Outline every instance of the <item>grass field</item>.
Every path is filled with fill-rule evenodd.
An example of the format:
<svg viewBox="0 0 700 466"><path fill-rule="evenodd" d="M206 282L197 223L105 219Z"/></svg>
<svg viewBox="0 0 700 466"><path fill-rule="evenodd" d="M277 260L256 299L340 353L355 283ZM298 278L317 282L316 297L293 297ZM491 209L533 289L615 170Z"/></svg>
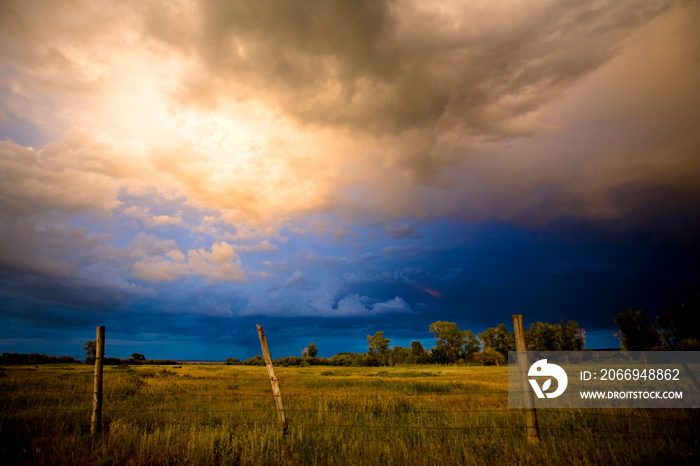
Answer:
<svg viewBox="0 0 700 466"><path fill-rule="evenodd" d="M104 431L96 436L89 435L92 400L92 367L85 365L12 366L0 368L0 464L299 464L303 465L364 464L426 464L698 464L700 452L700 414L695 410L538 410L542 441L533 447L524 438L524 415L520 410L507 410L507 369L502 367L400 366L389 368L342 368L321 366L277 368L288 424L287 433L281 433L265 367L210 365L104 367Z"/></svg>

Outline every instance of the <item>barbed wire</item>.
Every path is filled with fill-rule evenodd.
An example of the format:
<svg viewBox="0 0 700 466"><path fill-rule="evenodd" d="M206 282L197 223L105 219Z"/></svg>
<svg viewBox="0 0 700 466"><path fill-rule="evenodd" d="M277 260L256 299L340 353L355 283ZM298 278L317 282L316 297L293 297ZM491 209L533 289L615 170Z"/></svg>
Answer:
<svg viewBox="0 0 700 466"><path fill-rule="evenodd" d="M451 404L457 396L469 404L488 398L513 394L522 390L489 390L477 383L436 380L423 381L415 379L435 377L430 375L409 378L375 375L348 376L337 374L326 374L336 379L312 379L308 377L285 377L278 379L282 386L282 397L288 405L285 410L293 419L286 425L290 428L374 429L400 432L417 430L447 432L457 434L468 432L471 438L480 434L491 435L495 432L506 432L515 437L525 437L526 428L523 422L515 425L513 418L523 417L524 410L505 407L484 408L416 409L412 406L396 405L354 407L350 405L331 407L324 406L316 408L294 407L294 401L309 399L337 399L377 401L394 400L449 399ZM225 425L230 429L257 426L280 426L275 420L265 421L266 417L275 418L277 409L257 406L251 408L233 407L192 406L169 408L151 404L147 407L122 407L121 403L137 399L150 400L162 398L164 403L177 399L230 399L235 403L247 398L274 400L269 392L239 391L237 386L213 392L199 392L188 387L177 390L157 390L150 380L163 381L167 378L150 376L136 378L141 382L136 386L117 387L103 391L104 400L103 415L105 419L126 416L126 422L137 426L160 425L216 426ZM85 381L68 387L38 387L25 384L0 383L0 402L15 402L15 405L5 403L0 411L4 419L25 411L41 413L40 421L87 426L90 412L89 397L94 391ZM640 439L651 438L692 438L696 434L682 429L645 431L617 430L610 427L609 423L600 421L600 425L541 425L539 429L543 438L587 439L592 438L608 439L612 437ZM673 416L648 415L652 410L648 408L616 408L615 412L599 411L577 408L562 409L552 408L538 408L544 419L553 418L552 423L560 422L564 418L583 420L590 418L605 418L625 420L621 427L633 424L627 420L649 420L678 423L691 417L684 411L673 410ZM405 424L412 415L462 415L470 420L469 414L495 415L492 422L464 425ZM346 385L361 388L370 382L393 380L402 383L401 391L389 393L348 392L340 393L317 393L323 388L333 390L332 382L340 380L350 382ZM195 385L201 382L269 382L269 376L222 376L217 374L210 377L177 377L179 382L188 381ZM394 422L367 423L366 417L362 423L330 422L321 418L326 415L349 414L374 417L386 421L395 416ZM85 406L46 405L56 400L50 399L39 400L40 406L31 406L27 401L28 396L44 396L52 394L60 395L62 402L84 402ZM284 382L307 381L308 391L284 392ZM236 422L231 415L256 413L262 420ZM303 422L304 415L319 414L318 422ZM196 420L182 419L189 414L197 414L202 417ZM143 414L146 419L132 417L133 412ZM15 396L8 395L8 390L22 391ZM63 416L47 416L46 413L63 413ZM171 371L167 367L155 372ZM324 387L324 382L331 382L328 387Z"/></svg>

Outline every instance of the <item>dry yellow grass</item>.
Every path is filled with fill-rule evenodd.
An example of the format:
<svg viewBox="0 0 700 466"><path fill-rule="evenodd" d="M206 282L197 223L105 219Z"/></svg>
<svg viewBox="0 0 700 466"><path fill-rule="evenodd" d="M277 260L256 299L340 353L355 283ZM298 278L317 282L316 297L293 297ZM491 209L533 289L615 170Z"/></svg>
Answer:
<svg viewBox="0 0 700 466"><path fill-rule="evenodd" d="M695 464L700 447L697 438L700 418L695 410L551 410L539 412L542 440L538 447L525 442L522 411L507 409L507 370L503 368L424 366L381 368L311 367L277 368L289 425L286 435L280 431L265 367L209 365L105 367L104 431L96 438L89 434L92 381L92 367L76 365L70 366L8 367L0 369L0 399L3 408L0 417L0 458L3 464L384 464L645 464Z"/></svg>

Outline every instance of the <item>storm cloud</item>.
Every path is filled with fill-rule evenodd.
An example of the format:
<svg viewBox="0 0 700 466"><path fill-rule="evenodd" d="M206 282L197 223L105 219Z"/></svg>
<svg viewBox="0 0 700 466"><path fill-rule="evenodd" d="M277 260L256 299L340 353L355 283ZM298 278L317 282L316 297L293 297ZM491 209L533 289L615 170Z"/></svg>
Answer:
<svg viewBox="0 0 700 466"><path fill-rule="evenodd" d="M150 345L146 323L164 319L181 339L185 328L202 328L188 348L208 354L203 341L235 342L255 335L244 331L217 332L211 323L220 318L237 328L260 318L279 329L307 329L294 345L306 347L305 337L320 329L358 335L387 326L408 342L432 321L452 319L477 330L505 321L517 302L535 319L575 319L610 336L611 312L634 305L655 311L697 289L700 188L700 36L700 6L689 1L407 1L126 1L107 6L76 0L63 2L5 1L0 6L0 298L8 329L0 338L5 343L21 323L55 322L55 329L40 332L47 348L82 316L123 326L144 316L134 341ZM565 299L581 303L566 311ZM36 342L27 329L25 341Z"/></svg>

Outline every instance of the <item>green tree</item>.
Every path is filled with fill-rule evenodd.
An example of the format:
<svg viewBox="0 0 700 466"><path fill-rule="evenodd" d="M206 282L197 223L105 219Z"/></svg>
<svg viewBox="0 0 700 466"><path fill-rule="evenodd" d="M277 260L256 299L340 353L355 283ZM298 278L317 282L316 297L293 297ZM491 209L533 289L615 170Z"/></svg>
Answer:
<svg viewBox="0 0 700 466"><path fill-rule="evenodd" d="M86 356L86 363L90 364L94 364L96 357L96 341L88 341L84 344L84 348Z"/></svg>
<svg viewBox="0 0 700 466"><path fill-rule="evenodd" d="M468 342L468 334L474 335L469 331L461 331L456 323L450 322L437 321L429 325L429 330L434 333L436 340L436 347L433 351L438 362L454 363L465 354L464 347ZM469 342L470 346L474 342Z"/></svg>
<svg viewBox="0 0 700 466"><path fill-rule="evenodd" d="M578 321L570 320L565 324L562 319L559 324L559 348L563 351L579 351L585 349L585 331L579 327Z"/></svg>
<svg viewBox="0 0 700 466"><path fill-rule="evenodd" d="M530 329L526 330L526 339L528 350L533 351L576 351L584 349L584 331L580 329L576 321L571 320L566 324L562 319L559 324L555 325L543 322L536 322L531 325Z"/></svg>
<svg viewBox="0 0 700 466"><path fill-rule="evenodd" d="M411 344L412 361L420 364L424 364L428 362L428 353L419 341L413 340Z"/></svg>
<svg viewBox="0 0 700 466"><path fill-rule="evenodd" d="M362 354L349 352L342 352L335 355L330 358L329 363L334 366L357 367L361 366L364 360L366 354Z"/></svg>
<svg viewBox="0 0 700 466"><path fill-rule="evenodd" d="M448 364L450 361L450 356L448 353L447 349L444 345L440 344L436 344L436 346L429 351L428 360L430 363L441 364Z"/></svg>
<svg viewBox="0 0 700 466"><path fill-rule="evenodd" d="M317 346L316 346L314 342L312 342L306 349L306 355L311 358L315 358L317 356L318 352Z"/></svg>
<svg viewBox="0 0 700 466"><path fill-rule="evenodd" d="M411 342L411 349L413 356L419 357L424 354L426 353L426 351L420 342L416 340L415 340Z"/></svg>
<svg viewBox="0 0 700 466"><path fill-rule="evenodd" d="M146 357L142 354L137 353L133 353L131 356L131 359L135 361L146 361Z"/></svg>
<svg viewBox="0 0 700 466"><path fill-rule="evenodd" d="M411 361L407 361L412 357L412 351L410 348L406 348L399 346L394 346L390 353L390 363L392 366L398 364L403 364Z"/></svg>
<svg viewBox="0 0 700 466"><path fill-rule="evenodd" d="M615 317L614 321L619 330L615 335L620 339L622 349L630 351L639 351L650 350L661 345L660 339L658 333L652 324L649 315L642 310L635 310L630 308L626 311L618 313Z"/></svg>
<svg viewBox="0 0 700 466"><path fill-rule="evenodd" d="M385 332L381 331L375 333L373 336L367 335L368 347L368 352L371 360L378 364L386 365L389 362L387 356L390 340L383 337L384 333Z"/></svg>
<svg viewBox="0 0 700 466"><path fill-rule="evenodd" d="M559 327L548 323L538 322L533 322L530 328L526 330L525 335L528 351L555 351L559 350Z"/></svg>
<svg viewBox="0 0 700 466"><path fill-rule="evenodd" d="M475 354L472 361L482 365L494 365L499 366L506 363L506 357L500 352L490 347L485 347L481 353Z"/></svg>
<svg viewBox="0 0 700 466"><path fill-rule="evenodd" d="M474 333L470 330L464 330L465 339L465 343L463 347L464 352L468 361L472 360L475 354L479 352L481 348L479 341Z"/></svg>
<svg viewBox="0 0 700 466"><path fill-rule="evenodd" d="M479 338L482 342L484 350L487 348L491 348L501 353L502 355L507 356L508 351L515 351L515 338L513 332L509 332L505 324L501 323L496 327L492 327L487 329L482 333L478 335Z"/></svg>

